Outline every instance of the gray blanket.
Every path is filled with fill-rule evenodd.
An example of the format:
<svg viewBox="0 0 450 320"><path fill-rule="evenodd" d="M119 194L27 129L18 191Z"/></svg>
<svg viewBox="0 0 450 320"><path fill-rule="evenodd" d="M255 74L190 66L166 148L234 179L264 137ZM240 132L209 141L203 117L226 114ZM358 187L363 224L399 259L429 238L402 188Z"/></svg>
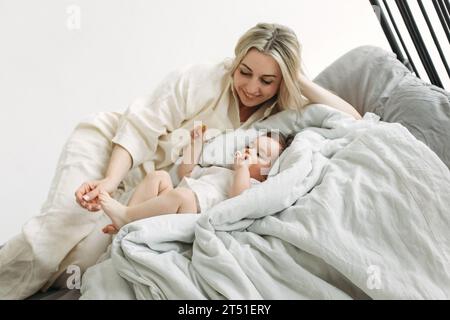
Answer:
<svg viewBox="0 0 450 320"><path fill-rule="evenodd" d="M368 113L363 121L357 121L325 105L307 109L301 120L288 127L298 132L292 144L279 159L279 173L274 174L264 183L218 205L203 214L167 215L134 222L122 228L112 244L111 258L89 269L84 276L81 290L83 299L351 299L450 299L450 241L448 235L450 219L446 209L450 207L450 173L442 161L426 146L415 138L401 125L381 122ZM280 118L271 121L284 121Z"/></svg>

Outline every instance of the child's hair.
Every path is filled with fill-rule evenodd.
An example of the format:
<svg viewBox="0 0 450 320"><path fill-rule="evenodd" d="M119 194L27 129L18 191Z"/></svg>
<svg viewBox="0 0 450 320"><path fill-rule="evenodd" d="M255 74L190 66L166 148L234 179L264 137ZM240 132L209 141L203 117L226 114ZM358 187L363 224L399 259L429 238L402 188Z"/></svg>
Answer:
<svg viewBox="0 0 450 320"><path fill-rule="evenodd" d="M285 135L280 132L275 130L270 130L272 131L268 131L265 135L268 137L273 139L278 142L281 148L280 151L280 155L290 144L291 141L292 143L292 139L289 139L285 137Z"/></svg>

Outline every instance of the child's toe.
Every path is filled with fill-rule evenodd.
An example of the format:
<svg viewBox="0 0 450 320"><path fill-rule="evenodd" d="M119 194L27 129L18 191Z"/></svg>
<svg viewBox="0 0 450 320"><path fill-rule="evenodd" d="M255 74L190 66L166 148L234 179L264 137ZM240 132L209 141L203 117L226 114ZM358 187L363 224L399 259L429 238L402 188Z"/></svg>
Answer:
<svg viewBox="0 0 450 320"><path fill-rule="evenodd" d="M114 225L110 224L106 226L102 229L103 233L111 234L115 234L118 233L118 230Z"/></svg>

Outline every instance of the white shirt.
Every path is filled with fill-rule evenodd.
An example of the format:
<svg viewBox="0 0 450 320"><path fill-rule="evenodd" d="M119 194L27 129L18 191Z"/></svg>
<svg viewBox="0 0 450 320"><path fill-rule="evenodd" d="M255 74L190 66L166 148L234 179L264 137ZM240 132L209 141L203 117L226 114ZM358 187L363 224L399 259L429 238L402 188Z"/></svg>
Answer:
<svg viewBox="0 0 450 320"><path fill-rule="evenodd" d="M198 212L204 212L219 203L228 199L229 197L229 192L233 182L234 176L234 171L229 169L217 166L213 166L204 168L196 165L191 173L190 177L184 177L181 181L178 187L185 187L190 189L195 193L197 200ZM251 178L251 186L261 183L258 180Z"/></svg>

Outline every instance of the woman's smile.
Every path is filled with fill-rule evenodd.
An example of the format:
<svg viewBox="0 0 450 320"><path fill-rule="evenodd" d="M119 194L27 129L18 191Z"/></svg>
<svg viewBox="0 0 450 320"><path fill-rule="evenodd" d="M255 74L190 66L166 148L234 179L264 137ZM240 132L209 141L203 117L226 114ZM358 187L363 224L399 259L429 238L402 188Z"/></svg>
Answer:
<svg viewBox="0 0 450 320"><path fill-rule="evenodd" d="M250 107L250 108L257 107L277 94L282 80L282 76L280 68L277 61L269 55L261 52L254 48L251 48L233 73L234 86L243 106Z"/></svg>
<svg viewBox="0 0 450 320"><path fill-rule="evenodd" d="M243 90L240 91L244 94L243 95L246 99L247 100L253 100L259 96L256 96L250 95Z"/></svg>

